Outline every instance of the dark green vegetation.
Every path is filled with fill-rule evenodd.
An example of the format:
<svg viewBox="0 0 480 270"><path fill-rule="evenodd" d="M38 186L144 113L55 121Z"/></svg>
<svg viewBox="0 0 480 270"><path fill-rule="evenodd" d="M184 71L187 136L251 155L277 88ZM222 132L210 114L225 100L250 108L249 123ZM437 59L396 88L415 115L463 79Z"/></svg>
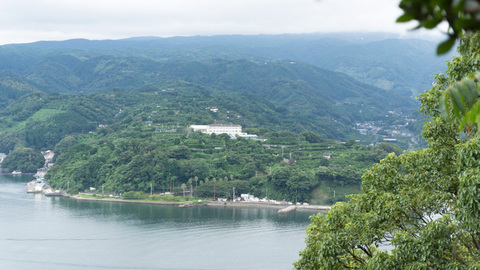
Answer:
<svg viewBox="0 0 480 270"><path fill-rule="evenodd" d="M230 100L223 108L227 111L236 111L245 117L250 116L249 123L239 123L247 127L263 126L272 131L285 130L299 133L307 130L314 131L324 137L346 140L358 136L352 128L356 122L379 120L393 124L396 119L386 119L386 111L396 109L405 115L414 110L416 105L411 99L397 96L410 96L428 87L430 75L443 69L443 59L434 57L430 52L433 44L419 40L384 39L386 35L359 34L355 35L306 35L198 37L161 39L157 38L131 39L112 41L73 40L62 42L39 42L31 44L1 46L0 51L0 109L19 97L34 92L76 94L86 94L125 91L130 92L154 92L172 88L178 89L187 88L194 95L220 98ZM51 129L44 142L42 137L48 131L42 130L43 135L31 134L46 127L32 127L28 146L49 148L68 131ZM14 109L9 108L3 115L21 114L9 120L8 127L13 127L17 121L26 121L29 112L35 112L44 102L21 103ZM104 118L96 119L76 111L67 118L82 117L74 122L88 124L105 122ZM0 146L4 151L14 149L11 141L24 136L20 135L3 139L9 142ZM344 72L364 82L372 84L380 88L364 84L342 74L325 70L317 67ZM66 128L77 132L92 130L92 125ZM79 110L90 110L89 104L77 104ZM247 100L255 102L238 106L237 100ZM184 105L192 101L184 99L177 101ZM185 124L196 124L197 118ZM216 106L217 100L207 106ZM259 105L264 113L258 114ZM52 109L60 106L49 104Z"/></svg>
<svg viewBox="0 0 480 270"><path fill-rule="evenodd" d="M352 141L342 145L330 140L312 143L305 140L312 137L310 133L298 134L287 132L268 132L264 134L266 142L241 139L232 139L227 135L208 135L197 132L160 132L157 127L149 127L144 121L138 120L130 122L115 132L116 126L112 125L110 133L104 128L100 128L61 155L47 176L53 186L65 188L69 185L71 189L82 191L92 187L99 189L103 186L105 192L150 192L151 187L157 192L173 192L177 195L186 193L202 197L231 197L233 186L238 197L241 193L250 193L260 197L304 201L315 199L319 202L332 202L345 199L345 194L358 191L362 171L393 151L401 152L400 148L386 144L380 144L375 148L359 145ZM327 151L332 155L330 159L322 157ZM337 194L333 198L334 188Z"/></svg>
<svg viewBox="0 0 480 270"><path fill-rule="evenodd" d="M445 102L441 97L448 87L455 83L471 72L479 69L479 43L475 42L480 36L476 33L460 43L459 51L462 55L451 60L446 75L438 75L436 84L420 96L422 113L429 117L429 122L424 125L423 134L428 143L428 147L422 150L399 155L391 154L363 174L361 194L349 196L349 203L338 203L325 215L314 216L308 229L307 246L301 253L301 259L294 264L297 269L478 269L480 265L480 158L480 142L474 126L468 127L459 116L459 110L449 106L443 108L447 118L441 116L440 109ZM390 251L380 248L386 244L393 246ZM479 86L474 87L478 97ZM455 98L446 102L456 102ZM465 106L472 105L467 101ZM472 81L475 85L479 81Z"/></svg>
<svg viewBox="0 0 480 270"><path fill-rule="evenodd" d="M10 171L17 170L15 171L20 171L24 173L33 173L37 172L37 169L43 167L45 160L41 153L30 148L18 148L12 152L6 157L2 163L2 168L6 168Z"/></svg>
<svg viewBox="0 0 480 270"><path fill-rule="evenodd" d="M0 151L7 153L19 147L30 147L39 150L53 149L58 145L60 154L64 148L73 144L67 134L86 133L95 129L99 123L110 123L117 110L117 106L104 95L90 96L70 96L55 94L47 94L39 92L35 92L24 96L8 107L0 112L1 116L0 126L2 131L0 137Z"/></svg>
<svg viewBox="0 0 480 270"><path fill-rule="evenodd" d="M450 85L442 94L440 105L440 110L445 118L449 119L452 121L460 121L459 132L465 132L469 138L473 135L477 135L480 129L480 93L477 83L480 78L480 71L476 70L463 79L460 75L455 78L457 81ZM470 57L457 58L452 61L455 65L452 69L454 68L462 72L456 72L462 74L467 73L470 66L475 66L478 60L471 55L475 53L470 50L476 47L480 39L480 35L476 34L460 39L460 52L464 55ZM462 65L457 64L459 61L463 61Z"/></svg>
<svg viewBox="0 0 480 270"><path fill-rule="evenodd" d="M227 73L239 68L226 69L216 65L214 72L203 72L199 75L197 69L212 60L244 61L262 64L280 60L299 62L334 71L342 72L362 82L373 85L385 90L393 90L398 94L410 96L415 95L430 87L432 74L441 72L446 68L445 61L448 57L437 57L432 53L433 43L421 40L398 39L394 35L357 33L359 34L303 35L187 37L129 39L114 41L101 41L73 40L61 42L40 42L22 45L10 45L0 48L0 72L1 84L5 89L34 90L64 93L88 93L102 91L111 91L113 87L119 87L129 91L156 84L160 81L182 78L204 80L218 73ZM255 81L241 81L240 86ZM226 79L218 75L219 83Z"/></svg>
<svg viewBox="0 0 480 270"><path fill-rule="evenodd" d="M53 186L81 191L94 187L98 189L103 185L105 192L149 192L151 185L156 192L174 191L177 195L182 193L181 184L187 184L187 190L198 196L210 197L230 195L234 186L238 194L249 192L261 197L267 196L271 198L329 203L345 199L345 194L358 192L362 172L392 151L400 152L400 148L381 143L375 148L360 145L351 140L344 144L324 139L314 131L304 131L311 127L315 127L309 118L292 113L285 109L280 110L272 104L249 93L217 92L195 87L188 83L183 83L175 87L166 87L165 91L125 92L117 90L106 94L84 95L69 95L34 93L24 96L2 111L2 136L0 140L3 152L12 151L10 157L25 146L39 150L54 149L57 158L56 163L47 176ZM266 141L253 141L242 139L232 139L226 135L207 135L197 132L193 133L185 128L191 124L207 124L215 121L227 121L244 126L246 132L262 136ZM31 160L18 159L20 163L30 166L29 172L41 166ZM3 167L13 170L22 168L6 162ZM333 154L330 161L322 156L326 152ZM210 111L212 107L217 108L217 112ZM275 131L280 129L297 131Z"/></svg>
<svg viewBox="0 0 480 270"><path fill-rule="evenodd" d="M32 48L33 52L38 50L46 55L27 69L20 72L25 79L17 84L22 86L27 84L30 89L50 93L90 93L124 91L159 92L163 90L188 88L191 94L190 98L216 96L222 97L226 103L223 107L228 111L236 111L245 117L253 116L257 125L275 126L295 132L312 130L327 138L346 139L355 133L351 128L355 122L386 119L385 112L393 108L411 112L415 106L411 99L397 96L395 92L382 90L359 82L345 75L325 70L301 63L293 63L285 61L209 59L200 61L164 61L135 56L101 54L102 51L74 50L62 54L58 52L48 54L49 50ZM264 103L259 107L267 107L268 115L258 115L258 102ZM28 111L22 113L15 121L28 117ZM188 107L190 100L184 99L177 101ZM25 109L33 111L42 103L33 103L34 107ZM18 110L8 109L7 114L17 113ZM238 99L252 102L237 104ZM8 51L17 47L4 47ZM215 101L208 106L217 106ZM288 127L281 124L289 121ZM191 124L196 123L193 118Z"/></svg>

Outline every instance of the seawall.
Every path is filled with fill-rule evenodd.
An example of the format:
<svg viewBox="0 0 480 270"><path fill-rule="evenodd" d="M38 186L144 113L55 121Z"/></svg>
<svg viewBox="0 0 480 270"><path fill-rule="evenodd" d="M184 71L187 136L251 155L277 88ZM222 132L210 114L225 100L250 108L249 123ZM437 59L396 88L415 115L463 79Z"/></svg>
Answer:
<svg viewBox="0 0 480 270"><path fill-rule="evenodd" d="M266 203L258 202L229 202L211 201L207 201L202 204L195 204L191 203L191 206L221 207L227 207L250 208L260 208L283 209L293 205L283 204ZM63 197L78 200L89 201L108 202L121 203L144 204L164 205L173 206L178 206L190 204L187 202L171 202L149 201L127 200L118 199L102 198L88 198L72 195L73 196L66 195ZM296 205L296 211L309 211L318 212L330 210L331 206L311 205Z"/></svg>

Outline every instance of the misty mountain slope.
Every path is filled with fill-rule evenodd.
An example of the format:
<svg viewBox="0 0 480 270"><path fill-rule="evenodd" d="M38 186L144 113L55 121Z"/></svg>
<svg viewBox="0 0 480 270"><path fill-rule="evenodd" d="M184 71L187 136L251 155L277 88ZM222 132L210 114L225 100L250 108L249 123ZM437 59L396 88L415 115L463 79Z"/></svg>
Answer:
<svg viewBox="0 0 480 270"><path fill-rule="evenodd" d="M171 62L155 61L140 57L124 57L104 56L81 60L70 55L62 55L49 58L30 68L26 77L47 92L74 93L95 93L109 91L115 88L120 88L127 91L138 91L150 87L159 87L173 81L186 81L216 90L252 93L272 102L278 106L282 106L294 111L308 112L323 116L332 115L334 119L340 117L349 122L380 115L386 110L399 107L413 108L413 102L406 98L399 97L392 91L386 92L377 88L361 83L350 77L343 74L317 68L307 64L282 61L256 62L244 60L175 61ZM350 108L349 112L338 113L346 103Z"/></svg>
<svg viewBox="0 0 480 270"><path fill-rule="evenodd" d="M446 60L442 57L435 56L430 43L420 40L384 40L362 45L355 44L343 48L339 48L327 54L320 57L315 61L314 65L344 73L369 84L385 89L392 89L404 95L417 94L430 87L433 80L432 74L438 72L439 69L446 66Z"/></svg>
<svg viewBox="0 0 480 270"><path fill-rule="evenodd" d="M39 42L27 44L9 46L43 50L72 50L75 54L90 57L105 55L125 57L141 57L159 61L189 61L196 60L200 61L223 58L233 60L246 59L252 61L283 60L304 62L323 68L344 73L353 77L362 82L376 86L382 89L397 91L400 95L409 96L416 95L426 89L430 88L435 73L442 73L446 67L445 61L451 58L454 52L440 57L435 55L436 41L429 41L417 39L401 39L394 35L386 33L352 33L348 34L328 34L268 35L247 36L237 35L180 37L164 38L148 37L117 40L90 41L81 39L58 42Z"/></svg>

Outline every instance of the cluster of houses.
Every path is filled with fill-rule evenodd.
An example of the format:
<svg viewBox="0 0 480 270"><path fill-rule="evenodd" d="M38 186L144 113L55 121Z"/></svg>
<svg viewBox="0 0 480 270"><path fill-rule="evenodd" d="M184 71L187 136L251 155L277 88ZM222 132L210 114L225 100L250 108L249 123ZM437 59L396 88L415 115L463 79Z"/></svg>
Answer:
<svg viewBox="0 0 480 270"><path fill-rule="evenodd" d="M43 155L45 159L45 165L44 167L48 168L54 165L53 161L54 155L55 155L53 151L49 150L42 152Z"/></svg>
<svg viewBox="0 0 480 270"><path fill-rule="evenodd" d="M272 200L267 198L259 199L259 198L249 194L241 194L241 196L236 198L235 201L251 202L258 203L280 204L284 204L293 205L293 202L283 201ZM308 203L303 203L304 205L308 205ZM300 205L302 203L297 203L297 205Z"/></svg>
<svg viewBox="0 0 480 270"><path fill-rule="evenodd" d="M387 128L384 127L384 121L369 121L361 123L356 123L356 130L360 133L364 135L369 135L367 134L374 135L394 136L403 137L411 137L414 135L406 128L409 124L414 122L417 120L404 117L404 124L391 125ZM383 130L384 134L379 133L380 130Z"/></svg>
<svg viewBox="0 0 480 270"><path fill-rule="evenodd" d="M45 176L49 168L54 164L53 159L55 155L53 151L48 150L46 151L42 151L45 161L44 167L37 170L37 173L33 175L35 179L27 183L27 193L42 193L47 196L60 196L64 194L59 190L55 190L49 186L47 182L44 180L44 176ZM15 172L15 171L11 174L21 174L21 172Z"/></svg>
<svg viewBox="0 0 480 270"><path fill-rule="evenodd" d="M41 193L47 196L60 196L64 193L60 190L55 190L51 187L49 185L44 179L45 174L46 174L48 170L45 166L45 168L38 169L36 174L34 175L35 179L27 183L27 193Z"/></svg>

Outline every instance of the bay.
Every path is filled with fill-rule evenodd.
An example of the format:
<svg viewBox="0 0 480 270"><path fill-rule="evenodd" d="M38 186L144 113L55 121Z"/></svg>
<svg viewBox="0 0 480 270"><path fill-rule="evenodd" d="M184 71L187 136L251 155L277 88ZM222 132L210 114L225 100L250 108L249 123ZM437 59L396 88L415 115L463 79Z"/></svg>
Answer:
<svg viewBox="0 0 480 270"><path fill-rule="evenodd" d="M218 208L204 207L182 208L170 206L81 201L26 193L26 183L31 180L32 176L20 176L0 175L0 269L256 269L292 269L292 263L297 260L299 251L304 248L305 230L310 222L309 217L313 212L297 212L280 216L276 214L277 209L237 208Z"/></svg>

